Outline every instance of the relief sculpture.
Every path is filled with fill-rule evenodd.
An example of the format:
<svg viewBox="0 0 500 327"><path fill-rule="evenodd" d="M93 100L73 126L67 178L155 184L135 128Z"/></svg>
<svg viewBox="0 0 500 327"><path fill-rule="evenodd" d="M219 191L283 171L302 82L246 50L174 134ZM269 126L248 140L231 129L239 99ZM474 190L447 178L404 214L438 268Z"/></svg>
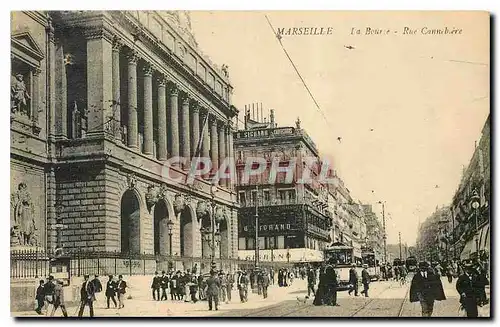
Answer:
<svg viewBox="0 0 500 327"><path fill-rule="evenodd" d="M12 194L11 199L12 218L11 223L11 246L38 246L38 232L35 221L34 208L30 193L28 192L26 183L19 183L17 193Z"/></svg>

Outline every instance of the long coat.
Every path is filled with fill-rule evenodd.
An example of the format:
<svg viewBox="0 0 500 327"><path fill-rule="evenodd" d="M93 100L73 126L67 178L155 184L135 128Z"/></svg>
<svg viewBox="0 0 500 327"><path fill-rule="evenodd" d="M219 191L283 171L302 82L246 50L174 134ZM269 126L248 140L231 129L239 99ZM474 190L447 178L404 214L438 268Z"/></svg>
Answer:
<svg viewBox="0 0 500 327"><path fill-rule="evenodd" d="M484 282L479 274L474 273L469 276L465 274L459 275L456 285L456 289L460 295L465 294L465 298L461 296L460 302L463 303L465 299L469 299L473 300L477 303L479 303L481 295L480 292L481 288L484 287Z"/></svg>
<svg viewBox="0 0 500 327"><path fill-rule="evenodd" d="M358 282L358 274L355 268L351 268L349 271L349 283L353 285L356 285Z"/></svg>
<svg viewBox="0 0 500 327"><path fill-rule="evenodd" d="M410 290L410 302L417 302L423 300L427 302L446 300L444 292L442 283L439 276L431 272L427 272L427 278L423 277L421 272L417 272L414 276L411 283Z"/></svg>

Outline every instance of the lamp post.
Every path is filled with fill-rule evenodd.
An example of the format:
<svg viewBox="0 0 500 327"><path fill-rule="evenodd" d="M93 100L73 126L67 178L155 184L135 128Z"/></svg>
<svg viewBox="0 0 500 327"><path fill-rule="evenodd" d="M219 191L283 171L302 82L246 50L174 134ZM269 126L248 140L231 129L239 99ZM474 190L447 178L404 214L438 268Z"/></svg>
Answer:
<svg viewBox="0 0 500 327"><path fill-rule="evenodd" d="M387 240L386 229L385 210L385 201L378 201L379 204L382 204L383 225L383 233L384 233L383 237L384 247L384 262L387 263Z"/></svg>
<svg viewBox="0 0 500 327"><path fill-rule="evenodd" d="M216 193L218 189L216 185L212 185L211 188L211 209L212 207L210 223L211 243L211 268L215 268L216 264L215 263L216 246L215 237L216 232L215 211L215 206L216 208L215 199L215 193Z"/></svg>
<svg viewBox="0 0 500 327"><path fill-rule="evenodd" d="M255 206L256 204L255 213L255 268L257 268L259 263L259 237L258 228L259 230L258 220L259 216L258 215L258 202L259 196L258 189L258 185L256 185L256 197Z"/></svg>
<svg viewBox="0 0 500 327"><path fill-rule="evenodd" d="M479 233L478 232L478 209L480 205L479 200L480 202L480 199L478 195L476 190L474 190L470 201L471 201L472 208L474 209L475 225L475 234ZM477 234L475 238L476 247L476 251L478 256L479 256L479 240L477 236Z"/></svg>
<svg viewBox="0 0 500 327"><path fill-rule="evenodd" d="M167 223L169 239L169 256L172 256L172 231L174 223L173 221L169 219L169 221Z"/></svg>

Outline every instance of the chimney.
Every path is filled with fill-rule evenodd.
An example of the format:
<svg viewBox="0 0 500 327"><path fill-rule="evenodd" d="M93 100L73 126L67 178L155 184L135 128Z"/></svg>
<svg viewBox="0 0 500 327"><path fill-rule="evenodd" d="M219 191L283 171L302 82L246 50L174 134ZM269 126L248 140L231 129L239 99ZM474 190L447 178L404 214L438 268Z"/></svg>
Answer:
<svg viewBox="0 0 500 327"><path fill-rule="evenodd" d="M275 120L274 113L274 109L270 109L270 127L273 128L275 127Z"/></svg>
<svg viewBox="0 0 500 327"><path fill-rule="evenodd" d="M254 103L252 103L252 120L255 120L255 112Z"/></svg>
<svg viewBox="0 0 500 327"><path fill-rule="evenodd" d="M263 112L262 103L260 103L260 118L261 122L260 120L261 123L264 119L263 118Z"/></svg>

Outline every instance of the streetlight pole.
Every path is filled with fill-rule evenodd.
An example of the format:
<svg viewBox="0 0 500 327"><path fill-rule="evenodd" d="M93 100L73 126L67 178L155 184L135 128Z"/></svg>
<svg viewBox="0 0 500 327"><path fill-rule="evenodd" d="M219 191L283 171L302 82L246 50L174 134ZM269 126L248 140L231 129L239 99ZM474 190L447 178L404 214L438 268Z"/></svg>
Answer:
<svg viewBox="0 0 500 327"><path fill-rule="evenodd" d="M399 232L399 246L400 260L402 260L403 259L402 254L402 249L401 236L401 232Z"/></svg>
<svg viewBox="0 0 500 327"><path fill-rule="evenodd" d="M479 239L477 233L478 235L478 209L480 205L479 201L480 199L478 195L476 190L474 190L471 199L471 204L474 210L475 222L475 234L476 252L479 259Z"/></svg>
<svg viewBox="0 0 500 327"><path fill-rule="evenodd" d="M387 263L387 240L386 229L385 210L385 201L379 201L378 203L382 204L383 225L383 229L384 233L383 237L384 243L384 262Z"/></svg>
<svg viewBox="0 0 500 327"><path fill-rule="evenodd" d="M259 227L258 220L258 198L259 200L258 191L258 185L256 185L256 196L255 218L255 268L257 268L259 263L259 235L258 231Z"/></svg>
<svg viewBox="0 0 500 327"><path fill-rule="evenodd" d="M216 241L215 238L216 227L215 216L215 192L217 192L217 187L216 185L212 185L211 190L211 198L212 202L211 203L212 209L210 222L211 242L211 268L215 268Z"/></svg>
<svg viewBox="0 0 500 327"><path fill-rule="evenodd" d="M172 246L172 231L174 223L170 218L169 221L167 223L169 238L169 253L170 261L168 269L169 271L173 266L172 255L173 251Z"/></svg>

